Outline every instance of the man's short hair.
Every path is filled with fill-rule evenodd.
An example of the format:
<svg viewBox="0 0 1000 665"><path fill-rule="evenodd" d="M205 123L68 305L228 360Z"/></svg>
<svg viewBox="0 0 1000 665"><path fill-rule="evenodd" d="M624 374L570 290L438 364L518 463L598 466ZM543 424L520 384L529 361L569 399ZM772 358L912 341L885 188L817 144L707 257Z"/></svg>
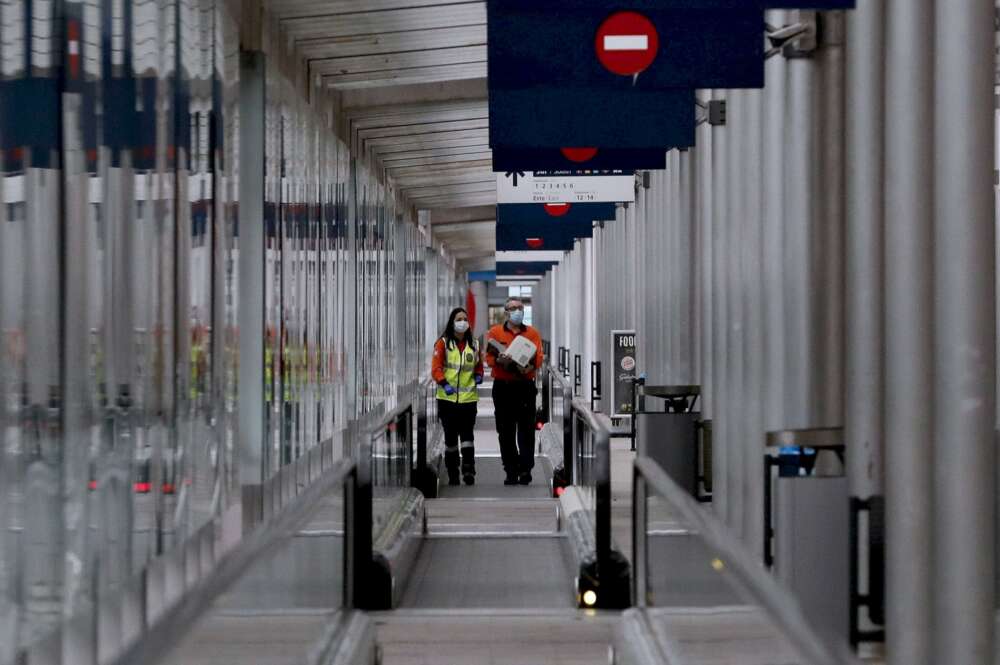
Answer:
<svg viewBox="0 0 1000 665"><path fill-rule="evenodd" d="M507 309L511 302L517 302L523 305L523 301L520 298L516 297L509 297L505 302L504 308Z"/></svg>

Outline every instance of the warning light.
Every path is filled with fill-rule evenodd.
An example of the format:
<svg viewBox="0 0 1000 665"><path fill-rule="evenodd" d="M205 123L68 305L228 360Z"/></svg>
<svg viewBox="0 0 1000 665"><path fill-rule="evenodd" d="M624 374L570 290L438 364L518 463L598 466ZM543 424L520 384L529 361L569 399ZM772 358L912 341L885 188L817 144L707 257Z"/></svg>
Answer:
<svg viewBox="0 0 1000 665"><path fill-rule="evenodd" d="M556 497L561 497L564 493L566 488L562 487L558 487L555 489L555 493Z"/></svg>
<svg viewBox="0 0 1000 665"><path fill-rule="evenodd" d="M533 238L527 238L526 243L529 248L537 250L544 246L544 239L535 237Z"/></svg>
<svg viewBox="0 0 1000 665"><path fill-rule="evenodd" d="M90 490L96 490L98 485L96 480L93 480L89 481L88 486Z"/></svg>
<svg viewBox="0 0 1000 665"><path fill-rule="evenodd" d="M151 490L151 483L147 482L135 482L134 485L134 491L137 493L149 493Z"/></svg>
<svg viewBox="0 0 1000 665"><path fill-rule="evenodd" d="M725 569L725 565L720 558L714 558L711 563L712 568L717 572L721 572Z"/></svg>
<svg viewBox="0 0 1000 665"><path fill-rule="evenodd" d="M597 600L597 595L595 591L591 590L586 590L583 595L583 603L588 607L595 607Z"/></svg>

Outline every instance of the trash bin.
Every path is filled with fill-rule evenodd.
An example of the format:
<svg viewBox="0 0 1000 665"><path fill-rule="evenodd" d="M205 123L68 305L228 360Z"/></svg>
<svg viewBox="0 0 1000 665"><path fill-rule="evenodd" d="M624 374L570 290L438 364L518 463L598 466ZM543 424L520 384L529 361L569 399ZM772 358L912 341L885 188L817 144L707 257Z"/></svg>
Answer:
<svg viewBox="0 0 1000 665"><path fill-rule="evenodd" d="M699 486L703 476L700 472L699 437L700 412L695 411L700 392L700 386L650 386L637 381L635 401L635 428L637 452L654 460L679 484L696 498L700 497Z"/></svg>
<svg viewBox="0 0 1000 665"><path fill-rule="evenodd" d="M844 433L842 427L768 432L766 442L769 451L765 454L765 563L773 567L776 577L795 593L807 617L816 629L826 633L829 638L846 641L850 633L850 506L844 462Z"/></svg>

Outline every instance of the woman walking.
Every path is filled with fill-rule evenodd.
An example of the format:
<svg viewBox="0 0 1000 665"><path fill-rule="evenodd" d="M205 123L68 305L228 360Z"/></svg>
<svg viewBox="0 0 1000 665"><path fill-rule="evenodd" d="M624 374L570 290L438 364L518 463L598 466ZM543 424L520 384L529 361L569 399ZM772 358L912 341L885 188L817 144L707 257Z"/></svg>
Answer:
<svg viewBox="0 0 1000 665"><path fill-rule="evenodd" d="M483 382L483 365L478 343L473 337L469 329L468 313L462 308L455 308L451 313L442 336L436 342L432 362L432 376L438 387L437 391L438 411L444 429L446 446L445 459L450 485L460 485L460 470L459 465L461 460L461 476L468 486L475 483L474 429L477 411L478 387Z"/></svg>

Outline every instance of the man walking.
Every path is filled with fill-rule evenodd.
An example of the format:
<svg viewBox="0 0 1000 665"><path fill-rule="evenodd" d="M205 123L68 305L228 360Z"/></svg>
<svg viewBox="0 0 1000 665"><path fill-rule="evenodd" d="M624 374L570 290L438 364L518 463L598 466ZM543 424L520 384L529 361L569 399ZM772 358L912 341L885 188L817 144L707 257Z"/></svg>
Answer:
<svg viewBox="0 0 1000 665"><path fill-rule="evenodd" d="M524 307L520 299L512 298L505 303L505 322L492 327L487 334L487 362L491 369L494 382L492 392L502 461L506 474L505 485L527 485L531 483L535 456L535 403L537 392L535 376L543 361L542 342L537 330L523 323ZM507 354L499 351L490 341L496 341L506 350L519 335L536 345L535 356L524 366L518 364Z"/></svg>

